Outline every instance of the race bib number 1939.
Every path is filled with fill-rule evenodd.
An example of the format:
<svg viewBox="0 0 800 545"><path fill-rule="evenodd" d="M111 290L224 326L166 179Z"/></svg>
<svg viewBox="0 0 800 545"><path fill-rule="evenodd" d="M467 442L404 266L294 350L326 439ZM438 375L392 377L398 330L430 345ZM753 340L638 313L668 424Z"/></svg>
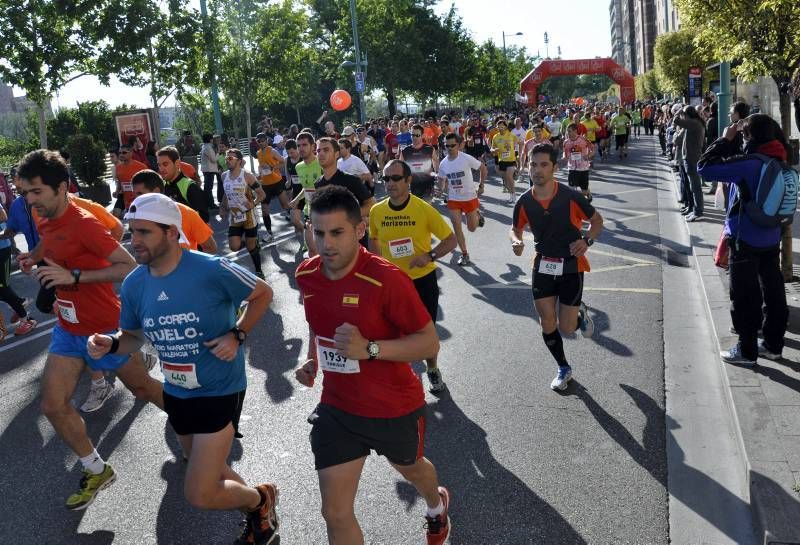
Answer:
<svg viewBox="0 0 800 545"><path fill-rule="evenodd" d="M360 373L360 364L358 360L350 359L341 354L336 347L333 339L318 336L316 337L318 365L324 371L348 374Z"/></svg>

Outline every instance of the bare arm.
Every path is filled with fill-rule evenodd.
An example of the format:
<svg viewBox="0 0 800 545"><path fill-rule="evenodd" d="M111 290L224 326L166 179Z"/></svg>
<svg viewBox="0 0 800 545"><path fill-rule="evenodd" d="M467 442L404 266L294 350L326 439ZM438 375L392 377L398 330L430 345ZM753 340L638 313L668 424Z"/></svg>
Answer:
<svg viewBox="0 0 800 545"><path fill-rule="evenodd" d="M134 259L122 246L118 246L106 259L112 263L103 269L81 271L79 283L93 283L116 282L122 281L136 266ZM75 284L71 271L59 265L48 258L43 258L47 265L38 267L35 273L38 280L47 287Z"/></svg>
<svg viewBox="0 0 800 545"><path fill-rule="evenodd" d="M218 247L212 233L207 240L203 241L200 245L202 251L208 254L216 254L218 251Z"/></svg>
<svg viewBox="0 0 800 545"><path fill-rule="evenodd" d="M403 362L414 361L429 358L437 353L439 349L439 339L432 321L429 321L422 329L400 338L387 340L376 340L380 348L380 356L380 360ZM337 328L334 338L336 347L345 357L361 360L367 360L369 356L367 349L368 340L362 335L356 326L345 322Z"/></svg>

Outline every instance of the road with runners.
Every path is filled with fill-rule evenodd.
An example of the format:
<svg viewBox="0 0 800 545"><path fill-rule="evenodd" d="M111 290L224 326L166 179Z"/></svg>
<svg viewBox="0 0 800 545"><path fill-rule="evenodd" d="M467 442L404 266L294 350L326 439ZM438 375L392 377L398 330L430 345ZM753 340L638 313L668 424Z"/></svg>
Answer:
<svg viewBox="0 0 800 545"><path fill-rule="evenodd" d="M450 392L438 399L429 394L426 454L439 470L440 481L451 490L452 544L625 543L667 544L670 538L666 423L662 273L665 266L687 266L683 256L661 243L660 192L671 191L658 178L655 136L632 142L630 157L596 163L591 175L592 203L605 218L605 230L588 254L593 272L587 273L584 295L597 329L593 339L565 339L565 350L575 377L567 390L556 394L548 385L557 371L536 323L531 294L532 239L528 233L525 255L515 258L508 242L511 208L494 173L482 201L487 226L467 235L472 265L459 267L453 254L440 260L440 319L437 328L443 343L438 362ZM0 542L20 544L150 544L229 543L238 515L230 512L202 512L191 508L183 498L181 449L162 412L133 398L121 385L102 409L84 417L100 454L114 466L119 479L84 512L67 512L62 505L79 480L79 464L39 411L39 383L53 319L33 313L42 325L29 337L7 339L0 347L0 457L5 464L0 493L6 499L0 524ZM284 544L320 544L327 541L305 419L319 400L320 384L309 390L295 382L293 370L306 352L307 328L293 273L302 258L288 222L272 216L276 239L262 251L265 276L275 292L273 305L248 340L248 389L240 428L245 437L233 444L232 465L249 482L275 481L280 488L281 539ZM422 499L381 458L372 455L367 462L355 508L369 544L382 545L423 542ZM11 284L20 295L35 297L34 280L18 273ZM212 222L220 248L225 248L225 225ZM84 379L73 402L79 404L87 394L88 380ZM241 251L239 263L250 269L249 255Z"/></svg>

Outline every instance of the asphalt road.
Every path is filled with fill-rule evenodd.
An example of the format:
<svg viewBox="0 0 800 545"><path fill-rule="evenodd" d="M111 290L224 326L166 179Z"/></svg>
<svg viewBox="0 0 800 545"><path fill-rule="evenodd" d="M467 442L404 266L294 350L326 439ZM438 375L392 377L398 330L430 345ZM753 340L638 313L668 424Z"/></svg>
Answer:
<svg viewBox="0 0 800 545"><path fill-rule="evenodd" d="M668 543L661 257L657 192L652 176L652 140L634 141L629 158L597 163L591 177L595 205L605 219L605 231L589 253L593 271L587 274L584 296L597 326L594 339L565 339L565 349L576 378L561 395L548 388L556 369L537 325L530 288L531 243L522 257L514 257L506 239L512 207L506 203L497 178L493 178L483 199L487 226L467 236L473 266L459 267L454 256L442 260L439 334L443 342L439 362L451 395L440 400L430 396L426 453L451 491L452 545L584 543ZM182 498L183 465L176 440L161 411L135 401L121 384L103 409L86 417L90 435L120 476L85 512L67 512L62 503L79 483L79 464L38 411L39 382L49 340L47 317L37 316L43 323L38 334L0 344L0 458L4 465L0 494L3 500L0 534L1 544L214 544L231 542L237 533L238 513L195 511ZM302 257L285 221L272 216L279 242L263 253L267 278L275 292L274 304L248 339L248 391L241 427L245 437L234 445L231 457L234 468L250 482L276 481L281 489L280 518L283 545L327 543L305 419L319 399L319 385L309 390L294 382L292 370L306 350L307 330L292 273ZM367 543L386 545L423 543L423 502L383 459L373 455L367 462L356 505ZM24 275L14 275L13 286L22 294L34 297L36 285ZM85 379L76 392L75 404L82 403L89 385ZM224 244L224 226L215 225L219 242ZM249 255L239 261L250 268Z"/></svg>

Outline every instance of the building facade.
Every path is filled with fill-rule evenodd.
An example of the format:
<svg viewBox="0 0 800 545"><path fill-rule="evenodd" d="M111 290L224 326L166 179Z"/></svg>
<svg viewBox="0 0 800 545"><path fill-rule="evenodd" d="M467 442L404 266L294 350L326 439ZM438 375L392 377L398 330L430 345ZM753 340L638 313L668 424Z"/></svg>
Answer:
<svg viewBox="0 0 800 545"><path fill-rule="evenodd" d="M654 68L654 52L656 37L662 34L674 31L681 27L678 13L673 0L610 0L609 9L612 51L612 58L636 76Z"/></svg>
<svg viewBox="0 0 800 545"><path fill-rule="evenodd" d="M656 16L656 36L675 31L680 28L680 21L677 9L674 4L674 0L655 0Z"/></svg>
<svg viewBox="0 0 800 545"><path fill-rule="evenodd" d="M654 50L656 35L656 8L655 4L657 0L633 0L634 26L634 47L636 52L635 57L636 70L633 74L643 74L653 68Z"/></svg>
<svg viewBox="0 0 800 545"><path fill-rule="evenodd" d="M624 50L623 33L622 4L623 0L611 0L609 7L610 27L611 33L612 57L614 61L621 65L624 65Z"/></svg>

